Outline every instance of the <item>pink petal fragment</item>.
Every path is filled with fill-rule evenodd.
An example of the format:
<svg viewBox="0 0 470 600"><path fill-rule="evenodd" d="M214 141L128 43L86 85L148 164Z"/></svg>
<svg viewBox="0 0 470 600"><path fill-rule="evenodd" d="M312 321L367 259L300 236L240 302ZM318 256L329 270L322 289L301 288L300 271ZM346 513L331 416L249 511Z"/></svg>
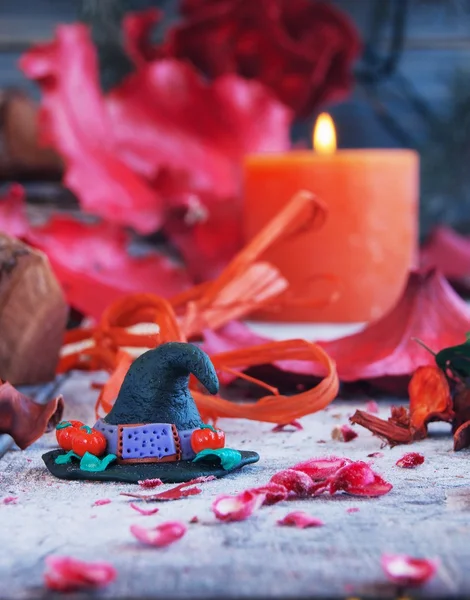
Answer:
<svg viewBox="0 0 470 600"><path fill-rule="evenodd" d="M121 493L121 495L139 499L157 501L167 501L180 499L192 495L200 494L202 490L198 487L195 487L195 484L210 481L216 478L213 476L202 476L180 484L166 491L156 494L147 495L143 494Z"/></svg>
<svg viewBox="0 0 470 600"><path fill-rule="evenodd" d="M115 569L110 563L102 561L96 562L87 562L64 556L49 556L45 558L46 569L44 576L44 580L46 587L52 590L63 592L67 592L87 588L99 588L104 587L115 580L117 574Z"/></svg>
<svg viewBox="0 0 470 600"><path fill-rule="evenodd" d="M29 229L29 225L26 214L25 195L25 190L21 185L17 184L10 185L5 194L0 197L0 231L8 235L19 238L23 238L27 233Z"/></svg>
<svg viewBox="0 0 470 600"><path fill-rule="evenodd" d="M216 498L212 505L212 509L217 519L228 522L231 521L241 521L246 519L252 515L254 511L261 507L265 499L264 494L247 490L235 496L223 495Z"/></svg>
<svg viewBox="0 0 470 600"><path fill-rule="evenodd" d="M314 481L323 481L334 475L339 469L352 462L350 459L333 456L327 457L313 458L303 462L299 463L292 467L293 470L300 471L307 474Z"/></svg>
<svg viewBox="0 0 470 600"><path fill-rule="evenodd" d="M336 427L332 430L332 439L343 442L349 442L358 437L357 432L352 429L349 425L344 425Z"/></svg>
<svg viewBox="0 0 470 600"><path fill-rule="evenodd" d="M367 457L372 458L381 458L385 455L381 452L374 452L369 454L368 453Z"/></svg>
<svg viewBox="0 0 470 600"><path fill-rule="evenodd" d="M279 424L275 426L272 430L272 432L284 432L288 427L292 428L295 430L303 430L303 426L302 425L299 421L295 420L294 421L284 424ZM287 430L288 431L292 431L292 429L291 430Z"/></svg>
<svg viewBox="0 0 470 600"><path fill-rule="evenodd" d="M357 507L351 507L346 510L347 513L354 513L359 512L360 509Z"/></svg>
<svg viewBox="0 0 470 600"><path fill-rule="evenodd" d="M148 529L138 525L131 525L130 530L131 534L139 541L147 545L158 547L165 547L175 542L184 536L187 530L187 526L183 522L177 521L169 521Z"/></svg>
<svg viewBox="0 0 470 600"><path fill-rule="evenodd" d="M136 504L131 502L129 505L131 508L138 512L142 515L146 516L150 516L157 513L159 510L159 508L148 509L144 509L140 507L140 506Z"/></svg>
<svg viewBox="0 0 470 600"><path fill-rule="evenodd" d="M403 468L414 468L424 463L425 457L419 453L414 452L410 452L405 454L396 462L396 466Z"/></svg>
<svg viewBox="0 0 470 600"><path fill-rule="evenodd" d="M272 505L287 499L289 495L287 488L282 485L273 482L269 482L265 485L257 488L252 488L246 491L259 494L263 494L265 497L263 505Z"/></svg>
<svg viewBox="0 0 470 600"><path fill-rule="evenodd" d="M284 487L291 493L299 497L307 497L314 491L313 487L314 487L310 476L303 472L292 469L286 469L275 474L270 481L272 483L278 484Z"/></svg>
<svg viewBox="0 0 470 600"><path fill-rule="evenodd" d="M106 498L104 499L100 499L95 501L92 506L100 506L105 505L111 503L111 499Z"/></svg>
<svg viewBox="0 0 470 600"><path fill-rule="evenodd" d="M302 529L310 527L316 527L323 526L324 522L317 518L311 516L302 511L295 511L288 514L282 519L277 521L278 524L282 526L294 526Z"/></svg>
<svg viewBox="0 0 470 600"><path fill-rule="evenodd" d="M2 501L2 504L6 505L13 504L17 504L18 498L19 497L13 496L7 496L9 497L5 497Z"/></svg>
<svg viewBox="0 0 470 600"><path fill-rule="evenodd" d="M162 480L157 478L153 479L149 479L138 481L138 485L141 487L149 489L157 487L163 484Z"/></svg>
<svg viewBox="0 0 470 600"><path fill-rule="evenodd" d="M372 414L377 414L379 411L379 407L376 401L368 401L365 408L366 412L368 412Z"/></svg>
<svg viewBox="0 0 470 600"><path fill-rule="evenodd" d="M197 516L193 516L190 520L189 522L190 524L194 524L199 523L199 518Z"/></svg>
<svg viewBox="0 0 470 600"><path fill-rule="evenodd" d="M438 560L434 560L414 558L404 554L383 554L381 558L381 564L384 571L389 580L398 585L403 586L419 586L424 584L434 576L439 565Z"/></svg>
<svg viewBox="0 0 470 600"><path fill-rule="evenodd" d="M331 480L329 490L331 494L341 491L354 496L364 496L375 497L383 495L387 493L393 488L392 484L386 482L383 478L373 471L369 465L361 461L357 461L341 468Z"/></svg>

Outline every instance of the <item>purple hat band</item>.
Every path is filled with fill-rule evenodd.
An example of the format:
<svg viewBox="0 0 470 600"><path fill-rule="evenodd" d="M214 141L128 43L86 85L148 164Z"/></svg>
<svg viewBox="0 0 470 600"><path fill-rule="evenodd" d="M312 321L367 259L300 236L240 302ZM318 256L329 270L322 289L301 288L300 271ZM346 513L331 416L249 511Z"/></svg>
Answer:
<svg viewBox="0 0 470 600"><path fill-rule="evenodd" d="M173 424L159 423L120 425L113 425L106 423L103 419L99 419L93 428L103 433L107 440L107 451L117 456L119 462L162 462L193 459L196 455L191 446L191 437L194 429L178 431Z"/></svg>

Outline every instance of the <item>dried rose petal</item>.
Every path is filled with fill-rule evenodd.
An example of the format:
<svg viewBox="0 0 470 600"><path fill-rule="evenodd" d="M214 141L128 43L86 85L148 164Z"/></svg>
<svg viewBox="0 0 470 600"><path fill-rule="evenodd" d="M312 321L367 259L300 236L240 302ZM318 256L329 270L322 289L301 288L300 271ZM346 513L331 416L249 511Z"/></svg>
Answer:
<svg viewBox="0 0 470 600"><path fill-rule="evenodd" d="M275 474L270 481L272 483L278 484L286 488L289 492L294 494L299 497L307 497L315 490L310 476L305 473L304 472L292 469L286 469Z"/></svg>
<svg viewBox="0 0 470 600"><path fill-rule="evenodd" d="M176 500L187 496L200 494L202 490L198 487L191 487L198 483L210 481L216 478L213 476L202 476L186 482L184 482L166 491L156 494L147 495L143 494L121 493L121 495L145 500L162 501Z"/></svg>
<svg viewBox="0 0 470 600"><path fill-rule="evenodd" d="M190 520L189 523L194 524L199 523L199 518L197 516L193 516Z"/></svg>
<svg viewBox="0 0 470 600"><path fill-rule="evenodd" d="M347 511L345 512L350 513L354 513L359 512L360 509L357 507L351 507L345 510Z"/></svg>
<svg viewBox="0 0 470 600"><path fill-rule="evenodd" d="M312 458L312 459L299 463L292 467L293 470L300 471L307 474L314 481L323 481L334 475L339 469L352 462L350 459L333 456L328 457Z"/></svg>
<svg viewBox="0 0 470 600"><path fill-rule="evenodd" d="M223 495L216 498L212 505L212 509L217 519L224 521L239 521L244 520L251 516L257 509L261 507L265 499L264 494L254 492L247 490L235 496Z"/></svg>
<svg viewBox="0 0 470 600"><path fill-rule="evenodd" d="M263 505L272 505L287 499L289 494L287 488L282 485L273 482L269 482L265 485L257 488L252 488L246 491L259 494L263 494L265 497Z"/></svg>
<svg viewBox="0 0 470 600"><path fill-rule="evenodd" d="M49 556L45 558L46 569L44 576L44 580L46 587L52 590L63 592L73 591L85 588L99 588L104 587L115 580L117 574L115 569L110 563L102 561L96 562L87 562L64 556Z"/></svg>
<svg viewBox="0 0 470 600"><path fill-rule="evenodd" d="M153 478L155 479L149 479L138 481L138 485L141 487L151 489L149 488L154 488L159 486L163 484L162 480L157 478Z"/></svg>
<svg viewBox="0 0 470 600"><path fill-rule="evenodd" d="M365 408L366 412L372 413L373 414L377 414L379 411L379 407L376 401L368 401Z"/></svg>
<svg viewBox="0 0 470 600"><path fill-rule="evenodd" d="M140 507L140 506L136 504L131 502L129 505L132 509L138 512L142 515L146 516L150 516L157 513L159 510L159 508L148 509L144 509Z"/></svg>
<svg viewBox="0 0 470 600"><path fill-rule="evenodd" d="M451 421L453 417L452 402L451 395L448 382L444 373L436 366L422 366L415 371L408 386L408 390L410 401L410 422L412 427L416 430L425 429L428 422L436 420Z"/></svg>
<svg viewBox="0 0 470 600"><path fill-rule="evenodd" d="M425 457L418 453L414 452L410 452L405 454L396 462L396 466L403 468L413 468L424 463Z"/></svg>
<svg viewBox="0 0 470 600"><path fill-rule="evenodd" d="M19 497L13 496L7 496L9 497L5 497L2 501L2 504L6 505L13 504L17 504L18 498Z"/></svg>
<svg viewBox="0 0 470 600"><path fill-rule="evenodd" d="M358 461L345 466L338 471L330 483L329 489L331 494L341 491L351 495L375 497L383 495L389 492L393 486L372 470L369 465L361 461Z"/></svg>
<svg viewBox="0 0 470 600"><path fill-rule="evenodd" d="M434 560L414 558L404 554L383 554L381 558L381 565L386 575L390 581L401 586L419 586L424 584L435 575L438 567L438 561Z"/></svg>
<svg viewBox="0 0 470 600"><path fill-rule="evenodd" d="M275 426L272 430L272 432L281 432L286 431L286 427L291 427L295 430L303 430L303 426L302 425L299 421L295 420L294 421L284 424L279 424Z"/></svg>
<svg viewBox="0 0 470 600"><path fill-rule="evenodd" d="M187 526L183 522L177 521L168 521L150 529L137 525L132 525L130 528L131 533L136 539L145 544L157 547L162 547L170 545L184 536L187 530Z"/></svg>
<svg viewBox="0 0 470 600"><path fill-rule="evenodd" d="M323 526L324 522L317 518L311 516L302 511L295 511L288 514L282 519L277 521L278 524L284 526L294 526L302 529L309 527L316 527Z"/></svg>
<svg viewBox="0 0 470 600"><path fill-rule="evenodd" d="M112 502L111 499L106 498L104 499L100 499L95 501L92 506L100 506L108 504Z"/></svg>
<svg viewBox="0 0 470 600"><path fill-rule="evenodd" d="M381 452L374 452L369 454L368 453L367 457L372 458L381 458L385 455Z"/></svg>
<svg viewBox="0 0 470 600"><path fill-rule="evenodd" d="M352 428L347 425L343 425L335 427L332 431L332 439L343 442L347 442L351 441L359 435Z"/></svg>

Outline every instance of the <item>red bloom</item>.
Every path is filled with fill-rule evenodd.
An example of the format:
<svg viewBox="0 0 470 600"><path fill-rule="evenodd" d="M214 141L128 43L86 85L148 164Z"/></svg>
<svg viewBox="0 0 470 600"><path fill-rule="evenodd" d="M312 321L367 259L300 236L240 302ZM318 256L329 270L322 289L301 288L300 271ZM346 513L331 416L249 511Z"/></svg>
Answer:
<svg viewBox="0 0 470 600"><path fill-rule="evenodd" d="M358 461L347 465L340 469L335 475L330 483L330 493L333 494L338 491L343 491L350 495L374 497L383 495L389 492L393 486L372 470L369 465L361 461Z"/></svg>
<svg viewBox="0 0 470 600"><path fill-rule="evenodd" d="M237 73L246 78L258 80L273 90L282 102L293 109L300 116L308 116L316 107L325 102L340 99L350 90L352 82L352 64L359 54L360 44L357 32L346 15L325 2L304 0L202 0L183 3L183 13L186 19L168 32L165 51L168 55L189 60L209 77L219 77L226 73Z"/></svg>
<svg viewBox="0 0 470 600"><path fill-rule="evenodd" d="M438 567L438 561L425 559L414 558L407 555L393 554L384 554L381 558L382 567L389 580L400 586L419 586L424 584L434 576Z"/></svg>
<svg viewBox="0 0 470 600"><path fill-rule="evenodd" d="M47 587L52 590L63 592L68 592L76 590L91 588L99 588L104 587L115 580L117 573L113 566L107 562L87 562L78 560L71 557L63 556L49 556L45 558L46 570L44 574L44 580Z"/></svg>
<svg viewBox="0 0 470 600"><path fill-rule="evenodd" d="M310 527L316 527L323 526L324 522L317 518L311 516L302 511L295 511L288 514L282 519L277 521L278 524L284 526L294 526L302 529Z"/></svg>
<svg viewBox="0 0 470 600"><path fill-rule="evenodd" d="M414 452L410 452L403 455L396 463L396 465L402 468L413 468L418 466L424 463L425 457L418 453Z"/></svg>
<svg viewBox="0 0 470 600"><path fill-rule="evenodd" d="M130 528L131 534L139 541L147 545L158 547L162 547L170 545L184 536L187 530L187 526L183 522L175 521L169 521L148 529L138 525L132 525Z"/></svg>

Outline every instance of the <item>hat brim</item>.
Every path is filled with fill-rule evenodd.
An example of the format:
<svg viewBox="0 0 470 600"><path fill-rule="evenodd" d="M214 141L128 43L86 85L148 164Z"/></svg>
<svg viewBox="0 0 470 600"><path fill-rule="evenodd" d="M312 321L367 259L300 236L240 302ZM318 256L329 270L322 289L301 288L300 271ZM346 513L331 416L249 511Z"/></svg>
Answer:
<svg viewBox="0 0 470 600"><path fill-rule="evenodd" d="M246 465L256 463L260 457L255 451L239 451L241 455L241 461L236 467L226 470L222 468L218 458L212 457L197 462L187 461L163 462L159 463L111 464L104 471L96 472L90 472L81 470L78 462L63 464L56 464L55 460L57 456L64 454L64 450L53 450L42 456L44 462L49 471L57 478L69 480L84 480L110 482L137 483L142 480L158 478L165 483L182 483L203 476L213 476L220 478Z"/></svg>

